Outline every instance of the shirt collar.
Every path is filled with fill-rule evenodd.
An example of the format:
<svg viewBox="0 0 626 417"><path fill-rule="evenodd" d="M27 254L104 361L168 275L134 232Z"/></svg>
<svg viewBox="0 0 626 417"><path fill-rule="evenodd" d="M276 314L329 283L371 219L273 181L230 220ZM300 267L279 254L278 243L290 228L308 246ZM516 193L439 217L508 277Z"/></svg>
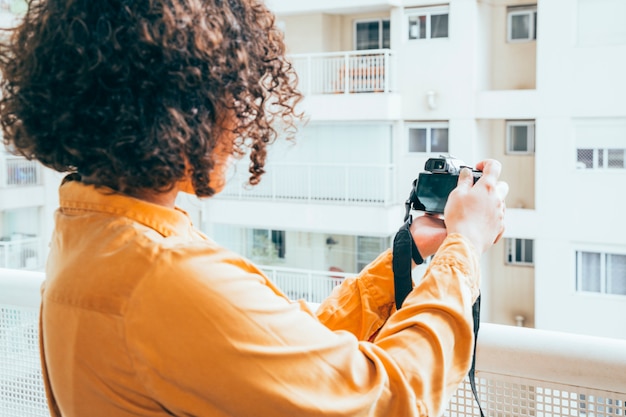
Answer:
<svg viewBox="0 0 626 417"><path fill-rule="evenodd" d="M185 211L177 207L172 209L128 196L117 192L107 187L97 187L74 180L64 181L60 187L59 192L61 210L68 211L90 211L114 214L126 217L153 229L165 237L189 234L192 228L191 220Z"/></svg>

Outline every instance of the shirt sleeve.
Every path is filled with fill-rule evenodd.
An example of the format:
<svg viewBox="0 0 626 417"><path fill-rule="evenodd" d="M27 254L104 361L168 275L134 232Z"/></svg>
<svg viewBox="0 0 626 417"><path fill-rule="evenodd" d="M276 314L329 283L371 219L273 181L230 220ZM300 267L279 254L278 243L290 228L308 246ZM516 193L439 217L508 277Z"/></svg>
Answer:
<svg viewBox="0 0 626 417"><path fill-rule="evenodd" d="M365 268L356 277L346 278L340 286L335 287L331 295L322 302L316 313L319 320L331 330L345 330L351 332L360 340L369 340L385 323L392 311L395 311L394 288L392 265L392 251L389 249L381 254Z"/></svg>
<svg viewBox="0 0 626 417"><path fill-rule="evenodd" d="M276 293L257 270L241 259L229 259L219 253L191 257L187 254L169 254L150 271L151 278L137 289L125 318L127 344L136 372L148 392L173 415L195 415L281 417L346 416L435 416L441 413L449 397L467 373L473 344L471 309L473 288L477 282L477 260L468 243L461 236L449 236L421 282L407 298L401 310L391 315L374 342L359 341L352 332L330 329L305 310Z"/></svg>

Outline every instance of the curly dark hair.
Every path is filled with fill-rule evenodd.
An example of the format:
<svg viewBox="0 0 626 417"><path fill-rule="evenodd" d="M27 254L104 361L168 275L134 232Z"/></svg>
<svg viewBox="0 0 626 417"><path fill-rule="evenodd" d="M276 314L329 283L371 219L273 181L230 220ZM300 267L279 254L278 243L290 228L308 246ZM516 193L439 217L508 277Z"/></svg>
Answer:
<svg viewBox="0 0 626 417"><path fill-rule="evenodd" d="M292 66L286 59L282 33L275 27L273 14L258 0L30 0L25 18L0 45L1 94L0 117L5 144L19 154L61 172L75 172L121 192L130 193L144 189L167 191L189 174L197 196L210 196L216 192L209 185L210 174L215 165L214 151L225 129L235 133L232 155L239 157L250 151L250 184L256 185L263 174L268 144L276 139L275 121L286 127L287 136L292 138L299 115L294 108L301 96L296 87L297 79Z"/></svg>

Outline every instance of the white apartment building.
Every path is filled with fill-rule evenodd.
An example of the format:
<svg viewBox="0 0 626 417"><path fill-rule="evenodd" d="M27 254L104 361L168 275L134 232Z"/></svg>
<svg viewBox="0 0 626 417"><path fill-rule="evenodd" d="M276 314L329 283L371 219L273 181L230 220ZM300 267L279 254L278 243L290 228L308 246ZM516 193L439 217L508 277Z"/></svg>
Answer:
<svg viewBox="0 0 626 417"><path fill-rule="evenodd" d="M52 228L52 213L57 205L58 176L35 162L10 154L0 145L0 268L40 270L44 267L47 246ZM12 27L25 9L26 2L20 1L0 0L0 27Z"/></svg>
<svg viewBox="0 0 626 417"><path fill-rule="evenodd" d="M305 98L301 106L310 120L300 128L295 144L279 141L271 148L267 172L260 185L251 189L242 185L248 176L246 166L235 166L224 193L205 202L182 196L180 202L211 237L253 259L293 297L307 297L316 302L346 275L354 274L387 247L402 223L404 204L413 182L429 157L451 153L471 165L487 157L503 162L502 178L509 183L506 237L482 258L483 321L626 339L626 324L617 318L626 313L626 223L620 208L626 205L626 48L626 0L450 0L446 2L415 0L266 0L277 15ZM0 153L0 268L41 269L45 260L60 176L21 158Z"/></svg>
<svg viewBox="0 0 626 417"><path fill-rule="evenodd" d="M626 204L626 25L626 0L447 0L320 0L316 1L268 0L282 30L305 97L303 107L310 121L300 129L296 144L275 143L263 182L252 190L241 186L247 176L245 164L236 168L226 191L200 208L202 227L217 240L265 265L271 276L342 276L341 272L355 273L387 246L400 225L411 184L429 157L449 153L472 165L485 158L496 158L504 164L502 178L510 184L505 238L483 257L483 321L613 337L626 338L626 324L618 318L626 314L626 223L622 209ZM296 297L308 290L287 285L286 291Z"/></svg>

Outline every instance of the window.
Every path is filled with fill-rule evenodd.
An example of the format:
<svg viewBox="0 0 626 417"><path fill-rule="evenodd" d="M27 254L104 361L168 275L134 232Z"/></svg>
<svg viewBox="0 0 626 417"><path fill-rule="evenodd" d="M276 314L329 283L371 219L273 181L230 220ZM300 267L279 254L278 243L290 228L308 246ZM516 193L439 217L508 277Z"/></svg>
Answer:
<svg viewBox="0 0 626 417"><path fill-rule="evenodd" d="M626 149L579 148L577 151L577 169L622 169L626 168L625 160L626 153Z"/></svg>
<svg viewBox="0 0 626 417"><path fill-rule="evenodd" d="M41 266L43 258L42 253L42 240L39 236L40 232L40 223L42 207L22 207L24 208L0 211L0 268L19 269L35 269Z"/></svg>
<svg viewBox="0 0 626 417"><path fill-rule="evenodd" d="M574 121L574 131L576 154L576 167L579 169L621 170L626 169L626 146L625 142L626 134L626 118L582 118Z"/></svg>
<svg viewBox="0 0 626 417"><path fill-rule="evenodd" d="M5 156L0 155L0 158L4 158L5 167L6 185L19 187L22 186L29 186L40 185L42 181L39 162L35 160L28 160L23 157L6 154Z"/></svg>
<svg viewBox="0 0 626 417"><path fill-rule="evenodd" d="M285 231L262 229L253 229L251 237L251 257L265 261L268 261L285 258Z"/></svg>
<svg viewBox="0 0 626 417"><path fill-rule="evenodd" d="M537 36L536 30L537 24L537 9L536 5L531 5L529 6L519 6L509 7L507 10L508 27L507 34L507 42L527 42L536 40Z"/></svg>
<svg viewBox="0 0 626 417"><path fill-rule="evenodd" d="M357 21L355 23L355 50L365 50L390 48L390 21L387 19L375 19L377 20Z"/></svg>
<svg viewBox="0 0 626 417"><path fill-rule="evenodd" d="M389 244L388 239L384 238L363 236L357 236L357 271L360 271L378 256L382 252L387 248Z"/></svg>
<svg viewBox="0 0 626 417"><path fill-rule="evenodd" d="M534 154L535 130L535 121L506 121L507 137L507 154Z"/></svg>
<svg viewBox="0 0 626 417"><path fill-rule="evenodd" d="M441 38L449 38L449 6L445 6L422 8L413 8L405 10L408 18L408 40Z"/></svg>
<svg viewBox="0 0 626 417"><path fill-rule="evenodd" d="M524 239L510 238L506 240L506 263L513 265L533 265L534 260L533 253L534 240Z"/></svg>
<svg viewBox="0 0 626 417"><path fill-rule="evenodd" d="M589 292L605 294L626 295L626 254L618 254L595 252L576 251L577 290L580 292Z"/></svg>
<svg viewBox="0 0 626 417"><path fill-rule="evenodd" d="M421 123L419 124L411 124L408 128L408 148L411 153L449 153L449 130L448 123Z"/></svg>

